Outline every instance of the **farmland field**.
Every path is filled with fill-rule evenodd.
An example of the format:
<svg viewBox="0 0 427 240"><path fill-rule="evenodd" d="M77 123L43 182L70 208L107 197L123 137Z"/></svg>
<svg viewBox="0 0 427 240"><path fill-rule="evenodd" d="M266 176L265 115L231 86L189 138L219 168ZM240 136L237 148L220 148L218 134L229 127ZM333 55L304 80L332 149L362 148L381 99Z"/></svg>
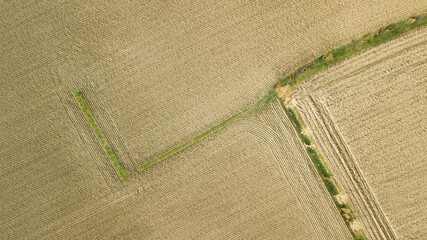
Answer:
<svg viewBox="0 0 427 240"><path fill-rule="evenodd" d="M105 187L95 191L88 187L77 187L75 192L65 192L31 211L10 212L9 222L0 226L1 234L10 238L38 238L42 237L59 239L70 238L137 238L141 236L151 239L182 238L254 238L265 239L274 238L297 239L350 239L352 238L311 163L290 123L278 102L274 102L265 106L258 111L234 123L174 156L167 162L163 162L150 170L141 173L141 178L128 179L124 187L113 192ZM38 229L31 227L38 224L31 221L35 216L50 216L49 223ZM62 205L63 209L56 209L57 215L50 215L52 210L44 214L39 213L53 206ZM16 187L3 183L2 187L12 196ZM79 196L75 201L69 202L66 198ZM27 186L36 194L38 188ZM38 218L41 224L48 219ZM87 179L82 179L77 182L81 183Z"/></svg>
<svg viewBox="0 0 427 240"><path fill-rule="evenodd" d="M10 108L19 97L33 99L51 94L54 89L65 85L80 86L85 82L89 82L88 89L76 88L82 91L92 91L97 93L97 101L92 101L92 108L107 109L111 119L137 165L141 165L155 157L192 138L259 100L280 77L322 53L380 26L403 18L427 8L427 1L408 0L403 7L401 0L347 1L313 1L309 0L289 1L242 1L189 1L185 3L148 1L143 4L124 1L115 1L104 5L88 4L84 1L51 2L47 1L26 2L22 1L1 2L2 16L0 38L2 48L1 63L2 81L7 82L1 101L1 110ZM27 102L21 99L19 104Z"/></svg>
<svg viewBox="0 0 427 240"><path fill-rule="evenodd" d="M427 1L374 0L370 1L192 1L106 1L102 3L83 1L18 1L0 1L0 163L0 239L153 238L231 238L349 239L351 236L282 110L276 101L195 144L146 171L138 172L138 167L167 151L207 130L258 101L284 75L315 57L368 31L426 9ZM412 218L392 218L385 212L398 236L413 232L418 236L424 234L411 226L423 226L420 222L395 224ZM72 94L81 91L93 117L88 120ZM414 205L421 195L414 194Z"/></svg>
<svg viewBox="0 0 427 240"><path fill-rule="evenodd" d="M350 203L357 217L363 225L368 238L377 239L424 239L427 235L427 202L426 194L427 168L426 120L427 110L426 106L427 72L427 28L423 27L399 38L346 60L342 63L323 72L296 88L293 94L293 103L298 109L318 147L338 181L348 193Z"/></svg>

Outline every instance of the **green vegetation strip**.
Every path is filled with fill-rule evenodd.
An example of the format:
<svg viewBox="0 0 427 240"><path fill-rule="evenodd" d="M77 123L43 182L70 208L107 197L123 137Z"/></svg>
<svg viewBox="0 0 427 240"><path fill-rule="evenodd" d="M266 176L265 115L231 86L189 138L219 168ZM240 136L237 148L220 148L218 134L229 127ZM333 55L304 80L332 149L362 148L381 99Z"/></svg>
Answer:
<svg viewBox="0 0 427 240"><path fill-rule="evenodd" d="M367 34L360 38L351 40L349 43L330 51L327 53L315 59L294 71L279 82L277 86L281 87L282 86L289 85L291 88L295 86L299 83L311 77L315 74L349 57L388 41L397 37L409 31L427 24L427 12L389 25L379 28L374 32Z"/></svg>
<svg viewBox="0 0 427 240"><path fill-rule="evenodd" d="M335 204L351 233L354 239L361 240L366 239L365 235L361 229L357 230L350 225L354 224L355 218L353 213L350 207L346 202L338 200L337 195L341 194L337 183L323 158L317 149L312 143L310 136L304 133L305 125L302 120L298 112L295 108L286 107L281 100L280 101L284 110L291 121L300 139L304 145L306 151L313 163L324 184L332 198Z"/></svg>
<svg viewBox="0 0 427 240"><path fill-rule="evenodd" d="M265 104L274 101L276 97L274 90L270 90L270 91L264 98L259 101L254 105L236 114L224 121L212 128L194 138L187 142L175 148L168 152L167 152L139 167L139 170L143 170L150 167L175 154L197 142L201 140L211 134L221 129L232 122L254 111Z"/></svg>
<svg viewBox="0 0 427 240"><path fill-rule="evenodd" d="M104 149L109 156L114 165L117 170L119 175L120 175L121 179L126 179L127 175L125 171L121 165L118 159L110 145L99 127L99 125L90 110L86 103L86 102L81 92L78 92L74 94L74 95L81 108L93 129L97 135L101 142Z"/></svg>

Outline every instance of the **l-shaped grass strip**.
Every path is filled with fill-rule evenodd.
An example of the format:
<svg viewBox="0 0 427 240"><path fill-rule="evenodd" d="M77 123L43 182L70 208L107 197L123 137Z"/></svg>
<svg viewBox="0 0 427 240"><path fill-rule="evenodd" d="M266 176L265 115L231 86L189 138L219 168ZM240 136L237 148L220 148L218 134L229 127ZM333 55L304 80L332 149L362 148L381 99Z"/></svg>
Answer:
<svg viewBox="0 0 427 240"><path fill-rule="evenodd" d="M87 105L82 93L77 91L74 95L82 110L89 122L95 132L100 140L105 151L108 155L113 163L118 172L119 176L120 174L121 179L126 179L127 175L125 171L121 165L118 159L110 145L99 127L99 125Z"/></svg>
<svg viewBox="0 0 427 240"><path fill-rule="evenodd" d="M208 130L187 142L161 155L139 167L139 170L143 170L150 167L159 162L167 158L184 149L201 140L211 134L221 129L232 122L254 111L263 105L275 100L276 99L276 95L272 89L264 98L259 101L254 105L236 114L224 121L212 128Z"/></svg>
<svg viewBox="0 0 427 240"><path fill-rule="evenodd" d="M365 240L366 238L364 234L362 228L357 230L351 226L355 224L355 218L353 213L348 203L339 200L337 196L341 193L337 183L334 177L323 158L317 149L314 145L312 145L311 137L305 133L304 134L305 125L300 116L298 112L295 108L287 107L284 105L282 100L280 100L282 106L286 114L292 123L301 141L304 145L306 151L313 163L324 184L338 209L348 228L354 239L359 240Z"/></svg>
<svg viewBox="0 0 427 240"><path fill-rule="evenodd" d="M410 17L404 20L382 27L378 28L375 32L369 33L360 38L351 40L349 43L332 50L325 54L315 59L294 71L290 74L281 80L279 82L276 87L282 87L288 84L291 88L296 86L299 83L311 77L315 74L349 57L388 41L396 38L404 33L427 24L427 13L425 12L419 15Z"/></svg>

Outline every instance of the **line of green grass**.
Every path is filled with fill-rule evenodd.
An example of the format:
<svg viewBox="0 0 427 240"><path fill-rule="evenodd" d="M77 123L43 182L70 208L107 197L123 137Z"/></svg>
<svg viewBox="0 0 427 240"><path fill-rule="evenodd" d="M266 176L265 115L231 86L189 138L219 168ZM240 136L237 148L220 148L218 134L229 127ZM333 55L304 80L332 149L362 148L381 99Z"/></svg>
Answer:
<svg viewBox="0 0 427 240"><path fill-rule="evenodd" d="M423 26L427 24L427 12L419 15L410 17L393 24L378 28L375 32L369 33L360 38L351 40L350 42L312 60L312 61L297 69L287 76L278 82L277 86L281 86L290 85L290 87L294 87L299 83L311 77L318 72L338 63L349 57L388 41L397 37L416 28Z"/></svg>
<svg viewBox="0 0 427 240"><path fill-rule="evenodd" d="M280 100L283 109L290 120L299 137L301 141L304 145L306 151L313 163L325 186L332 198L335 204L347 226L354 239L361 240L365 240L366 238L362 230L356 231L350 227L353 222L354 224L355 218L353 212L348 204L349 203L340 202L336 197L340 192L338 185L334 177L323 158L317 149L312 143L310 136L304 133L305 125L300 116L297 110L294 108L287 107L284 105L282 100Z"/></svg>
<svg viewBox="0 0 427 240"><path fill-rule="evenodd" d="M119 176L120 174L121 179L126 179L127 175L125 171L119 161L113 150L109 144L105 136L99 127L99 125L90 110L84 98L82 93L79 91L74 94L74 95L82 110L89 122L95 132L100 140L103 147L105 151L108 155L113 163L118 172Z"/></svg>
<svg viewBox="0 0 427 240"><path fill-rule="evenodd" d="M236 114L224 121L194 138L187 142L161 155L146 163L138 168L139 170L143 170L152 166L173 155L179 152L197 142L201 140L211 134L223 128L227 125L236 120L254 111L265 104L273 101L277 98L274 90L270 90L268 94L254 105Z"/></svg>

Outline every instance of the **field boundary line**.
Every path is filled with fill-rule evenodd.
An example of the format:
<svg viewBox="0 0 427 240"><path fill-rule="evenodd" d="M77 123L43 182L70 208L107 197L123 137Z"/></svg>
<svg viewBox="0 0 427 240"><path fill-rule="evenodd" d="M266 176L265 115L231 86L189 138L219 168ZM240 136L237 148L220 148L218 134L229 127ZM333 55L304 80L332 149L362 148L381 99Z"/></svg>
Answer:
<svg viewBox="0 0 427 240"><path fill-rule="evenodd" d="M199 141L203 139L213 133L223 128L229 124L242 117L258 109L262 106L275 100L276 96L274 90L270 90L267 95L266 95L259 101L255 104L249 107L227 119L219 124L213 127L192 139L161 155L146 163L138 168L140 171L148 168L175 154L181 151Z"/></svg>
<svg viewBox="0 0 427 240"><path fill-rule="evenodd" d="M84 146L89 154L106 184L110 188L110 190L117 178L114 173L114 170L107 169L108 165L101 161L98 161L98 159L102 159L101 155L102 151L98 151L98 145L93 144L90 140L92 137L92 130L85 127L81 124L85 117L80 115L80 107L75 105L73 98L73 91L67 86L56 90L56 94L61 104L68 116L70 121Z"/></svg>
<svg viewBox="0 0 427 240"><path fill-rule="evenodd" d="M93 115L98 122L100 127L105 135L108 136L108 141L111 147L122 165L123 168L126 169L128 176L130 172L136 170L138 165L135 163L134 158L129 151L128 144L125 138L121 137L119 129L116 123L113 118L113 115L110 110L111 110L105 102L99 92L96 90L97 88L92 81L90 81L86 78L82 78L82 84L77 88L84 92L86 97L85 100L88 105L91 106L91 111Z"/></svg>
<svg viewBox="0 0 427 240"><path fill-rule="evenodd" d="M79 104L81 109L101 142L102 145L105 151L114 165L121 179L126 179L127 175L117 157L100 128L98 123L94 117L87 104L83 96L82 92L79 91L74 94L74 96L76 100Z"/></svg>
<svg viewBox="0 0 427 240"><path fill-rule="evenodd" d="M326 236L325 234L335 233L334 238L330 235L327 239L345 239L343 232L327 227L321 225L327 218L329 222L339 221L347 231L347 227L341 219L339 212L336 217L329 215L327 211L321 210L317 211L313 210L312 206L324 208L331 208L334 212L337 206L329 200L329 194L323 186L323 181L317 177L317 170L306 152L305 145L300 140L297 133L292 125L294 124L288 119L283 110L279 99L277 102L269 104L269 110L273 110L274 114L268 115L264 113L260 113L263 123L262 127L255 126L256 130L252 128L248 131L261 138L269 145L285 178L287 179L292 189L311 225L318 236ZM287 154L284 152L293 152L301 157L299 161L286 160L287 158L280 157ZM324 202L312 199L321 198L322 194L326 194L326 201ZM346 231L347 237L352 237L351 233ZM298 172L302 175L293 175L294 171ZM278 110L272 105L277 104ZM271 128L275 125L276 129ZM272 121L280 121L278 122L270 122ZM309 176L312 176L311 180Z"/></svg>

